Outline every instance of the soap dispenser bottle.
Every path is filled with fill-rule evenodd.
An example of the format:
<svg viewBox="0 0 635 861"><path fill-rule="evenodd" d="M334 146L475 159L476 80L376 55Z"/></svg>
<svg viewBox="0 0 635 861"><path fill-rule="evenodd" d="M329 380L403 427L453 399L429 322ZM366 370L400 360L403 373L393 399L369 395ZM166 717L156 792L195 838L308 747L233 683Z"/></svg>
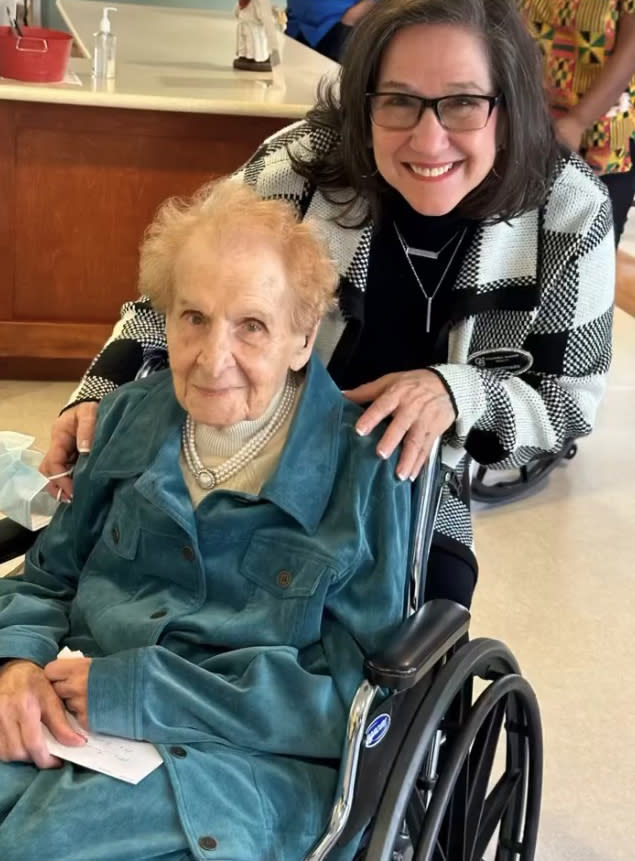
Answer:
<svg viewBox="0 0 635 861"><path fill-rule="evenodd" d="M111 31L111 24L108 12L117 11L117 7L104 7L103 13L98 32L94 34L94 43L92 73L93 78L98 81L103 80L114 79L116 71L116 50L117 40Z"/></svg>

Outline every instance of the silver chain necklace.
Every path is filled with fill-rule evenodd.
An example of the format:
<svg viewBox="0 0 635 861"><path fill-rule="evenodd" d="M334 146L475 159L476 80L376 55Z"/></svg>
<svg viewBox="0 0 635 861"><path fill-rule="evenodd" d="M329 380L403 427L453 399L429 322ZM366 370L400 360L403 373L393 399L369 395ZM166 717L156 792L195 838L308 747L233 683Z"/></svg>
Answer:
<svg viewBox="0 0 635 861"><path fill-rule="evenodd" d="M289 371L280 401L269 422L231 457L215 468L204 466L196 449L195 434L196 426L190 415L187 415L182 428L182 446L185 462L201 488L205 490L211 490L218 485L222 484L239 472L258 455L287 419L294 405L298 385L294 374Z"/></svg>
<svg viewBox="0 0 635 861"><path fill-rule="evenodd" d="M450 258L442 273L442 274L431 295L426 292L410 258L412 251L405 241L397 226L396 222L393 221L394 228L414 277L427 303L426 310L426 326L425 331L429 335L431 327L431 316L432 302L444 281L447 274L464 239L467 230L466 226L462 231ZM456 234L442 247L446 248L450 241L456 238ZM437 258L443 249L441 249L433 259ZM427 253L419 256L427 256Z"/></svg>
<svg viewBox="0 0 635 861"><path fill-rule="evenodd" d="M399 231L395 222L393 222L398 235L404 249L409 256L420 257L433 260L437 260L443 252L456 238L459 232L458 230L448 239L438 251L433 251L425 249L414 247L407 244L403 236Z"/></svg>

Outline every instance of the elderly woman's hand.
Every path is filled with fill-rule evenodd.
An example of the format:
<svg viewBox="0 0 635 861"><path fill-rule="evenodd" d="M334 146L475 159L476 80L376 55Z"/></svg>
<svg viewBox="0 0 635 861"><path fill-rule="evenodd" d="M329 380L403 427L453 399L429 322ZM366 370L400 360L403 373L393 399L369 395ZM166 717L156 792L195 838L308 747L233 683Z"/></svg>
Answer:
<svg viewBox="0 0 635 861"><path fill-rule="evenodd" d="M44 671L46 678L50 681L55 692L63 701L66 709L74 715L78 722L84 729L88 730L88 717L87 702L88 680L91 662L91 658L59 658L46 665Z"/></svg>
<svg viewBox="0 0 635 861"><path fill-rule="evenodd" d="M0 760L6 762L29 761L42 769L59 767L62 761L48 752L42 729L43 723L59 742L66 745L77 746L84 743L85 739L73 730L66 719L62 702L47 679L41 667L27 660L14 660L6 663L0 670Z"/></svg>
<svg viewBox="0 0 635 861"><path fill-rule="evenodd" d="M346 397L359 404L372 402L357 422L356 431L365 436L382 420L391 415L393 418L378 444L376 453L385 458L389 457L401 442L402 448L396 471L399 479L416 478L429 455L434 440L452 425L456 417L452 401L444 384L438 375L428 370L417 370L386 375L374 381L344 392Z"/></svg>
<svg viewBox="0 0 635 861"><path fill-rule="evenodd" d="M79 452L86 453L90 450L95 428L98 404L94 402L83 402L74 407L64 411L55 421L52 427L50 445L39 467L41 473L52 481L46 486L50 494L68 503L72 498L73 483L69 475L65 475L76 460Z"/></svg>

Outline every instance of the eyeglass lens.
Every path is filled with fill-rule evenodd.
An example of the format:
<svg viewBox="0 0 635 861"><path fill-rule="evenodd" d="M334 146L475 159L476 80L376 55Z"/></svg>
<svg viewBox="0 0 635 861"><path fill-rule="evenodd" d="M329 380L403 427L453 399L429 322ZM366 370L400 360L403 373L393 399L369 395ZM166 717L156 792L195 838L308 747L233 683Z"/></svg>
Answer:
<svg viewBox="0 0 635 861"><path fill-rule="evenodd" d="M438 100L438 116L442 125L448 130L463 131L480 129L486 126L490 112L490 105L487 99L471 96L461 95L459 96L449 96ZM370 96L370 108L373 121L378 125L395 129L408 129L414 127L419 120L421 105L419 98L405 94L380 94Z"/></svg>

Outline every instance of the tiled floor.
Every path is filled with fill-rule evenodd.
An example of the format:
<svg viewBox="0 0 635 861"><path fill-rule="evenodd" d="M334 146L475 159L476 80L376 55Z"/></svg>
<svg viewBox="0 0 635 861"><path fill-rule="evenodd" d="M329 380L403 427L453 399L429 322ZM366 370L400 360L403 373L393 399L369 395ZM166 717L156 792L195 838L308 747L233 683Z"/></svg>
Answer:
<svg viewBox="0 0 635 861"><path fill-rule="evenodd" d="M475 514L481 573L473 610L473 635L495 636L509 644L536 689L542 709L545 739L545 781L540 848L537 861L633 861L635 780L635 651L633 631L635 616L635 573L633 541L635 526L635 320L618 311L615 326L615 360L594 436L581 442L576 459L553 472L545 488L528 499L497 508L480 508ZM40 446L46 446L49 424L73 386L69 383L0 382L0 428L32 432Z"/></svg>

